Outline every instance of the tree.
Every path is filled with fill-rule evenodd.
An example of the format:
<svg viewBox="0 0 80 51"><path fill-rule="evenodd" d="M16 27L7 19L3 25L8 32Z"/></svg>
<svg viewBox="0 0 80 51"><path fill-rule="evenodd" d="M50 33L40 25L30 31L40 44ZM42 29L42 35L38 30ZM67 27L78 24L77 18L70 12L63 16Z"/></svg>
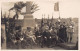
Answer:
<svg viewBox="0 0 80 51"><path fill-rule="evenodd" d="M13 7L8 10L10 11L11 10L15 10L15 14L16 13L13 17L13 19L17 18L18 20L18 15L21 11L21 10L25 5L26 4L22 2L18 2L16 3L15 3Z"/></svg>
<svg viewBox="0 0 80 51"><path fill-rule="evenodd" d="M16 2L18 3L15 3L13 7L8 10L10 11L11 10L15 10L15 14L16 13L13 17L13 19L17 18L18 20L18 14L21 13L21 9L26 6L26 3L20 2ZM32 2L31 3L31 14L35 13L33 12L40 10L36 8L40 7L36 4Z"/></svg>

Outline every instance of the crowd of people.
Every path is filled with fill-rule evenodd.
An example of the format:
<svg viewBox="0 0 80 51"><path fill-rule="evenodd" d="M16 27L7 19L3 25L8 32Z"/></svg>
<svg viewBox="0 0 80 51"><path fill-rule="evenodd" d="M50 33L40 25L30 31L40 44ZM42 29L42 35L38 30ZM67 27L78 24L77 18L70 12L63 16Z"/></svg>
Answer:
<svg viewBox="0 0 80 51"><path fill-rule="evenodd" d="M35 28L37 29L35 33L36 36L39 42L40 43L41 43L42 47L44 46L51 47L49 46L54 46L58 43L71 43L73 34L74 33L73 29L74 31L74 27L71 25L69 26L64 23L66 22L59 22L61 23L56 24L58 23L52 24L53 25L49 27L46 22L45 24L44 22L44 26L39 28ZM40 38L41 40L39 40ZM41 38L42 38L43 39L41 39ZM43 42L41 42L41 41L42 41Z"/></svg>
<svg viewBox="0 0 80 51"><path fill-rule="evenodd" d="M8 45L7 43L7 45L10 49L11 47L14 48L12 47L17 48L32 48L33 45L35 45L39 46L43 48L44 47L51 47L55 46L59 43L71 43L73 34L74 33L73 29L74 31L74 26L73 25L69 25L69 26L64 23L66 22L57 22L53 24L50 26L46 23L45 22L43 26L38 26L33 29L31 27L27 27L27 29L25 31L21 29L23 28L21 26L17 26L13 27L13 25L11 26L9 25L8 27L8 22L6 22L6 28L7 40Z"/></svg>

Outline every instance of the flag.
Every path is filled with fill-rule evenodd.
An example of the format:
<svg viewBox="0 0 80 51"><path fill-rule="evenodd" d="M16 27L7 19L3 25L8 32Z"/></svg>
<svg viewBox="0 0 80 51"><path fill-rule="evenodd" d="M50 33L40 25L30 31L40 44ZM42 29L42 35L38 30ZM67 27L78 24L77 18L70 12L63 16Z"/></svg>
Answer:
<svg viewBox="0 0 80 51"><path fill-rule="evenodd" d="M56 2L54 6L54 11L59 11L59 2Z"/></svg>

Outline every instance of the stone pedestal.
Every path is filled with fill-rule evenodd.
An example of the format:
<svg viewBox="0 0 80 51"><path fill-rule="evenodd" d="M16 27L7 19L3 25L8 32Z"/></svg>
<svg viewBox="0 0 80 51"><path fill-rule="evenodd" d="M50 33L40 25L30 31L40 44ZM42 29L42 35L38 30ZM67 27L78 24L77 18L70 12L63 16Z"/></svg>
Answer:
<svg viewBox="0 0 80 51"><path fill-rule="evenodd" d="M27 27L35 28L33 27L37 26L35 24L35 20L33 19L33 15L29 14L27 14L24 16L23 23L23 29L27 29Z"/></svg>
<svg viewBox="0 0 80 51"><path fill-rule="evenodd" d="M23 28L21 29L27 29L27 27L35 28L33 27L37 26L35 24L35 20L33 19L33 15L31 13L31 2L27 1L29 2L26 2L26 13L24 15L23 24Z"/></svg>

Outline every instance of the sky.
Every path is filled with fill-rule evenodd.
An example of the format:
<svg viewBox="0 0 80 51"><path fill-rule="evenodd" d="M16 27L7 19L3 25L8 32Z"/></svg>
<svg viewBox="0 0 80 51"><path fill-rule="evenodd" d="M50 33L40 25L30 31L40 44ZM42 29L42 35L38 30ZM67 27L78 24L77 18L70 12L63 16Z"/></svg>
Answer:
<svg viewBox="0 0 80 51"><path fill-rule="evenodd" d="M63 18L67 18L72 17L73 18L78 17L76 18L80 17L80 0L35 0L33 1L37 4L38 4L40 10L39 10L32 14L34 18L42 19L40 18L42 18L42 14L45 15L45 19L46 17L47 19L49 14L49 18L52 18L52 14L54 18L58 18L59 17L59 13L60 13L60 17ZM5 14L5 11L7 16L9 14L8 10L12 7L13 7L15 2L3 2L1 6L2 8L2 13ZM59 11L54 11L54 4L57 2L59 2ZM11 17L16 13L13 11L9 12L11 13L10 16ZM25 17L23 15L19 15L19 19L23 19ZM34 0L32 0L30 0L32 1ZM25 2L25 1L24 0L24 2Z"/></svg>

